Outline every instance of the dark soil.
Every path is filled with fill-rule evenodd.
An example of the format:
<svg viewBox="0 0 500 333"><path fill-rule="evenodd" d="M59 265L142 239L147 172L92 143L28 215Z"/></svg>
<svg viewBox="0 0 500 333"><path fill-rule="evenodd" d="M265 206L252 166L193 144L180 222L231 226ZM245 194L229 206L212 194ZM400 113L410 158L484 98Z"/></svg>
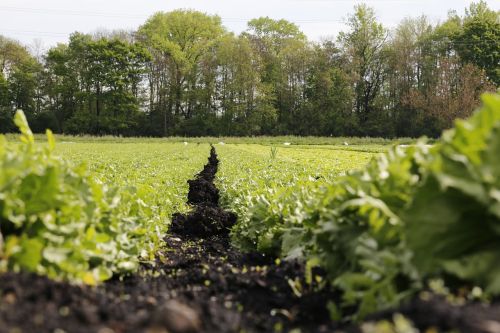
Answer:
<svg viewBox="0 0 500 333"><path fill-rule="evenodd" d="M203 170L197 175L195 179L189 181L188 203L194 205L194 209L188 215L184 215L177 213L173 215L172 223L170 228L171 232L188 238L196 237L226 236L230 233L230 228L236 223L237 217L234 213L223 210L219 205L219 192L213 182L217 171L219 162L213 146L210 153L209 162L205 165Z"/></svg>
<svg viewBox="0 0 500 333"><path fill-rule="evenodd" d="M341 328L339 324L331 321L326 306L328 300L338 300L338 294L325 288L318 293L316 285L308 286L303 279L305 267L297 262L281 262L260 254L242 254L230 245L229 230L236 220L235 215L220 208L218 191L213 182L218 164L217 155L212 147L209 162L194 180L189 181L190 190L187 201L194 206L189 215L174 214L170 234L165 237L166 249L158 253L156 266L152 267L144 265L137 275L110 281L99 287L74 286L31 274L6 273L0 276L0 332L97 332L101 333L124 332L261 332L288 331L293 328L301 328L302 332L330 332ZM425 301L418 298L398 310L414 320L420 328L435 327L445 330L452 328L465 332L500 332L500 306L487 307L476 303L456 308L437 296ZM387 311L373 315L373 319L390 319L395 311ZM344 327L348 331L360 331L359 327ZM315 271L315 275L322 275L321 271Z"/></svg>
<svg viewBox="0 0 500 333"><path fill-rule="evenodd" d="M397 313L403 314L412 320L419 329L424 330L430 327L434 327L438 328L442 331L448 331L457 330L460 332L484 332L495 333L500 332L500 305L490 306L476 302L469 303L459 306L457 305L453 306L443 297L425 293L426 297L416 297L411 301L397 309ZM374 320L391 319L396 311L392 310L370 315L366 320Z"/></svg>

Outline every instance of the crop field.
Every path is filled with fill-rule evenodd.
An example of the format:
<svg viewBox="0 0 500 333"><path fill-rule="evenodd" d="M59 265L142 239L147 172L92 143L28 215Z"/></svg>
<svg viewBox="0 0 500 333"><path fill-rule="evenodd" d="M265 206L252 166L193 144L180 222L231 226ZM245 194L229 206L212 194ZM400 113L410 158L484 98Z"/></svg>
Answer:
<svg viewBox="0 0 500 333"><path fill-rule="evenodd" d="M0 5L0 129L0 333L500 333L500 0L454 1L264 1L180 1L95 1L1 0Z"/></svg>
<svg viewBox="0 0 500 333"><path fill-rule="evenodd" d="M494 332L500 316L499 252L500 191L500 101L497 94L484 97L485 106L467 121L459 121L437 141L381 141L351 138L306 140L295 137L267 138L175 138L165 139L68 137L33 136L22 112L14 119L22 135L0 138L0 332L145 332L332 331L351 328L365 332L412 332L417 329L456 330L471 332Z"/></svg>
<svg viewBox="0 0 500 333"><path fill-rule="evenodd" d="M115 143L97 142L92 144L79 142L63 141L56 146L54 153L77 164L84 163L93 174L103 183L123 187L131 186L136 187L142 201L151 205L157 209L150 216L160 219L169 219L174 212L186 210L187 180L192 178L202 167L208 157L209 144L201 144L185 145L181 143L145 143L139 139L133 143ZM156 223L159 227L164 228Z"/></svg>

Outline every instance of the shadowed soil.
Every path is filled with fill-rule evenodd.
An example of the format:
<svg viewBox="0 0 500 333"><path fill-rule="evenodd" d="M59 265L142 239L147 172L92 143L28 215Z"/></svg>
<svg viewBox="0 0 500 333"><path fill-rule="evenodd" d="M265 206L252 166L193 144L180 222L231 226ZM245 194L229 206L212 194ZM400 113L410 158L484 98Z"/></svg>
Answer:
<svg viewBox="0 0 500 333"><path fill-rule="evenodd" d="M171 232L185 237L205 237L218 235L221 236L226 236L230 233L230 228L236 223L237 217L234 213L223 210L219 205L219 191L213 183L218 167L219 162L214 148L212 146L210 153L209 161L195 179L189 181L188 203L194 206L192 212L186 215L177 213L173 215L172 222L170 229Z"/></svg>

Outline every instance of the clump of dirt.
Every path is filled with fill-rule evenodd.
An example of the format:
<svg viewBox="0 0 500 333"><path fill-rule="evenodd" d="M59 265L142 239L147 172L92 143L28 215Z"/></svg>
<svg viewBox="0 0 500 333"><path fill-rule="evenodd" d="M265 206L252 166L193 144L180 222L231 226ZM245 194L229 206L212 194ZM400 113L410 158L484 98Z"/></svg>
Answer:
<svg viewBox="0 0 500 333"><path fill-rule="evenodd" d="M274 259L258 254L243 254L231 247L227 237L215 236L190 240L168 235L165 240L169 248L158 255L158 263L154 269L142 267L142 273L123 279L110 281L99 287L73 286L31 274L8 273L0 276L0 332L29 332L52 333L58 330L77 333L90 332L114 333L133 332L269 332L299 328L304 332L330 332L337 326L329 318L326 303L336 295L315 291L316 286L308 286L303 279L304 268L299 262L282 262L277 264ZM301 287L300 294L295 294L290 285L292 282Z"/></svg>
<svg viewBox="0 0 500 333"><path fill-rule="evenodd" d="M436 328L440 331L447 332L452 331L482 333L493 333L500 332L500 304L489 305L479 302L469 302L459 305L450 303L444 296L436 295L426 291L415 297L411 300L403 304L398 308L372 314L367 317L366 321L392 320L396 313L401 314L412 320L416 327L423 332L429 330L429 328Z"/></svg>
<svg viewBox="0 0 500 333"><path fill-rule="evenodd" d="M215 148L212 146L210 151L210 155L208 159L208 163L204 166L203 170L192 180L188 180L189 187L188 198L188 203L194 205L199 205L218 206L219 200L219 192L214 183L215 176L218 170L219 161L216 154Z"/></svg>
<svg viewBox="0 0 500 333"><path fill-rule="evenodd" d="M219 191L213 182L218 169L218 159L214 148L212 145L209 159L203 170L197 175L195 179L189 181L188 203L194 206L192 211L185 215L178 213L173 215L172 223L170 229L173 233L189 237L205 237L217 235L228 235L231 227L236 223L237 218L235 214L231 212L225 211L219 206Z"/></svg>

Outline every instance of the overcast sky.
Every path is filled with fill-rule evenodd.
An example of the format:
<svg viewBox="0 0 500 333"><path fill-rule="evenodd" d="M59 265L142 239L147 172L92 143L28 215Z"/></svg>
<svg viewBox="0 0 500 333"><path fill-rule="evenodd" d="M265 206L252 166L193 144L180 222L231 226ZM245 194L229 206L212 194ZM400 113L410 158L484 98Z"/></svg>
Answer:
<svg viewBox="0 0 500 333"><path fill-rule="evenodd" d="M370 0L361 1L353 0L179 0L0 0L0 34L19 40L26 44L33 44L34 40L41 40L44 49L61 42L66 42L70 33L77 31L89 33L101 29L136 29L152 14L157 11L168 11L181 8L195 9L211 14L218 14L222 19L224 25L230 30L238 33L245 30L247 21L252 18L267 16L277 19L282 18L295 22L311 40L320 40L321 37L336 36L339 31L345 30L344 20L352 12L355 4L363 2L374 8L380 21L388 27L393 27L404 17L426 14L434 23L445 19L449 10L455 10L461 14L472 1L458 0ZM486 0L491 9L500 10L500 0Z"/></svg>

